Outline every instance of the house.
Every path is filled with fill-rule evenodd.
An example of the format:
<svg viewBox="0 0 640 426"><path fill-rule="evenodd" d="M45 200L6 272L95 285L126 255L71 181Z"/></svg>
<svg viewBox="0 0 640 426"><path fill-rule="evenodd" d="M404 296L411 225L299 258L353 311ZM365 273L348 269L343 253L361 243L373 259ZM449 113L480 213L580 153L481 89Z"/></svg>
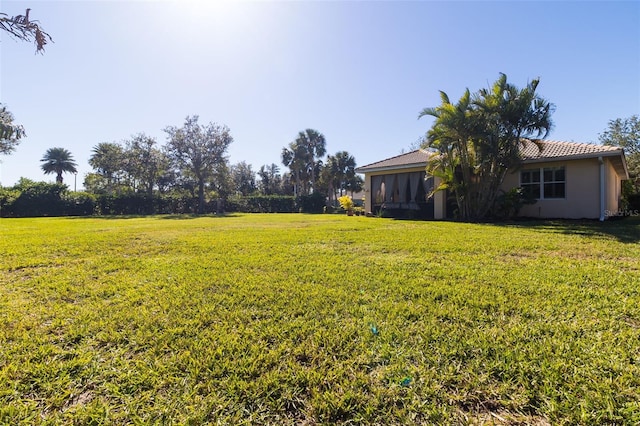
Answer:
<svg viewBox="0 0 640 426"><path fill-rule="evenodd" d="M510 170L506 176L501 189L507 191L513 188L520 187L535 198L536 202L521 209L519 215L524 217L580 219L584 218L604 220L621 210L621 181L628 179L628 172L623 150L617 147L581 143L544 140L537 145L529 142L522 147L522 165L516 170ZM427 176L425 170L430 157L437 154L424 150L417 150L359 167L355 171L365 175L365 210L376 213L383 208L392 215L405 215L434 219L452 218L456 203L443 191L437 192L431 197L426 197L439 182L432 176Z"/></svg>

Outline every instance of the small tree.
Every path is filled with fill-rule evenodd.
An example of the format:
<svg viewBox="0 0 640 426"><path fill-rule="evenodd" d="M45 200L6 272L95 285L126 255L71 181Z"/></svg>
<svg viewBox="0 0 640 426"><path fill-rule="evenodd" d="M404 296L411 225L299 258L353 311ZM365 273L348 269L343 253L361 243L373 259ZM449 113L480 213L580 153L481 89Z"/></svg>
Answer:
<svg viewBox="0 0 640 426"><path fill-rule="evenodd" d="M61 184L63 183L63 173L77 173L77 165L73 158L72 154L67 150L63 148L49 148L41 160L44 164L41 165L41 169L47 174L56 173L56 183Z"/></svg>

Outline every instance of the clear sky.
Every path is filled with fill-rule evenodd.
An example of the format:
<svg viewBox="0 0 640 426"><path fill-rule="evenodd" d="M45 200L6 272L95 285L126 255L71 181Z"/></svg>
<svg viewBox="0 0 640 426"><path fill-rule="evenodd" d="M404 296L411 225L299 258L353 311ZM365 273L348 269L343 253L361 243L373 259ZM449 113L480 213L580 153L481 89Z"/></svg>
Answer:
<svg viewBox="0 0 640 426"><path fill-rule="evenodd" d="M0 157L0 184L10 187L21 177L54 182L56 176L42 174L39 161L49 147L62 147L71 151L79 165L78 189L90 167L88 163L92 148L101 142L123 141L142 131L165 144L165 126L181 126L187 115L199 114L201 123L215 122L229 126L234 139L228 153L232 164L245 160L257 171L262 164L279 163L281 150L303 129L315 128L326 136L328 154L347 149L361 166L405 151L426 133L432 121L416 119L422 108L439 105L439 89L457 100L467 86L472 92L489 85L503 72L519 88L535 77L542 79L537 91L556 105L555 128L549 139L595 143L609 120L640 114L640 1L437 2L433 1L224 1L209 0L155 1L71 1L1 0L0 10L10 15L23 14L27 7L54 40L43 55L35 55L35 46L0 35L0 100L26 128L27 136L12 155ZM65 175L65 180L73 189L73 176Z"/></svg>

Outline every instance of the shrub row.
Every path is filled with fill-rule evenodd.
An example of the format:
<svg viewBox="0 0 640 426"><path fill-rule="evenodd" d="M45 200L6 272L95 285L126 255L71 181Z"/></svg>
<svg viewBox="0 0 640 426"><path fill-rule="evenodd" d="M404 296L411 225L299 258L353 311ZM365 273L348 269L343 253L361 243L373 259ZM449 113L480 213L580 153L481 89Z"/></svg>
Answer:
<svg viewBox="0 0 640 426"><path fill-rule="evenodd" d="M288 213L296 211L296 201L294 197L290 196L233 196L227 200L224 207L226 211L235 212L260 213Z"/></svg>
<svg viewBox="0 0 640 426"><path fill-rule="evenodd" d="M61 184L51 184L39 182L25 188L15 189L0 188L0 217L26 217L49 216L83 216L95 214L96 198L92 195L87 193L69 192L66 186Z"/></svg>
<svg viewBox="0 0 640 426"><path fill-rule="evenodd" d="M198 200L189 194L158 194L150 195L133 193L112 195L102 194L96 195L83 192L70 192L66 185L35 182L26 185L9 188L0 188L0 217L70 216L105 215L195 214L198 206ZM214 199L207 202L204 209L204 214L222 211L231 212L264 213L288 213L292 212L321 213L325 204L325 197L321 194L314 194L307 196L296 197L288 196L233 196L225 201Z"/></svg>

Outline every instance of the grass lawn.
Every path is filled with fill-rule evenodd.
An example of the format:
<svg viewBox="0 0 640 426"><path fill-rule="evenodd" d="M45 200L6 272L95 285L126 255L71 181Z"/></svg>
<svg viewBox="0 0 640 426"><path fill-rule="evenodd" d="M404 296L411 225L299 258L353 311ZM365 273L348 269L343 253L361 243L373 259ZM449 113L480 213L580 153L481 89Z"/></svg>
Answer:
<svg viewBox="0 0 640 426"><path fill-rule="evenodd" d="M0 424L345 424L640 424L640 220L634 218L602 224L594 222L536 222L505 225L422 222L330 215L275 214L216 217L74 218L0 219Z"/></svg>

